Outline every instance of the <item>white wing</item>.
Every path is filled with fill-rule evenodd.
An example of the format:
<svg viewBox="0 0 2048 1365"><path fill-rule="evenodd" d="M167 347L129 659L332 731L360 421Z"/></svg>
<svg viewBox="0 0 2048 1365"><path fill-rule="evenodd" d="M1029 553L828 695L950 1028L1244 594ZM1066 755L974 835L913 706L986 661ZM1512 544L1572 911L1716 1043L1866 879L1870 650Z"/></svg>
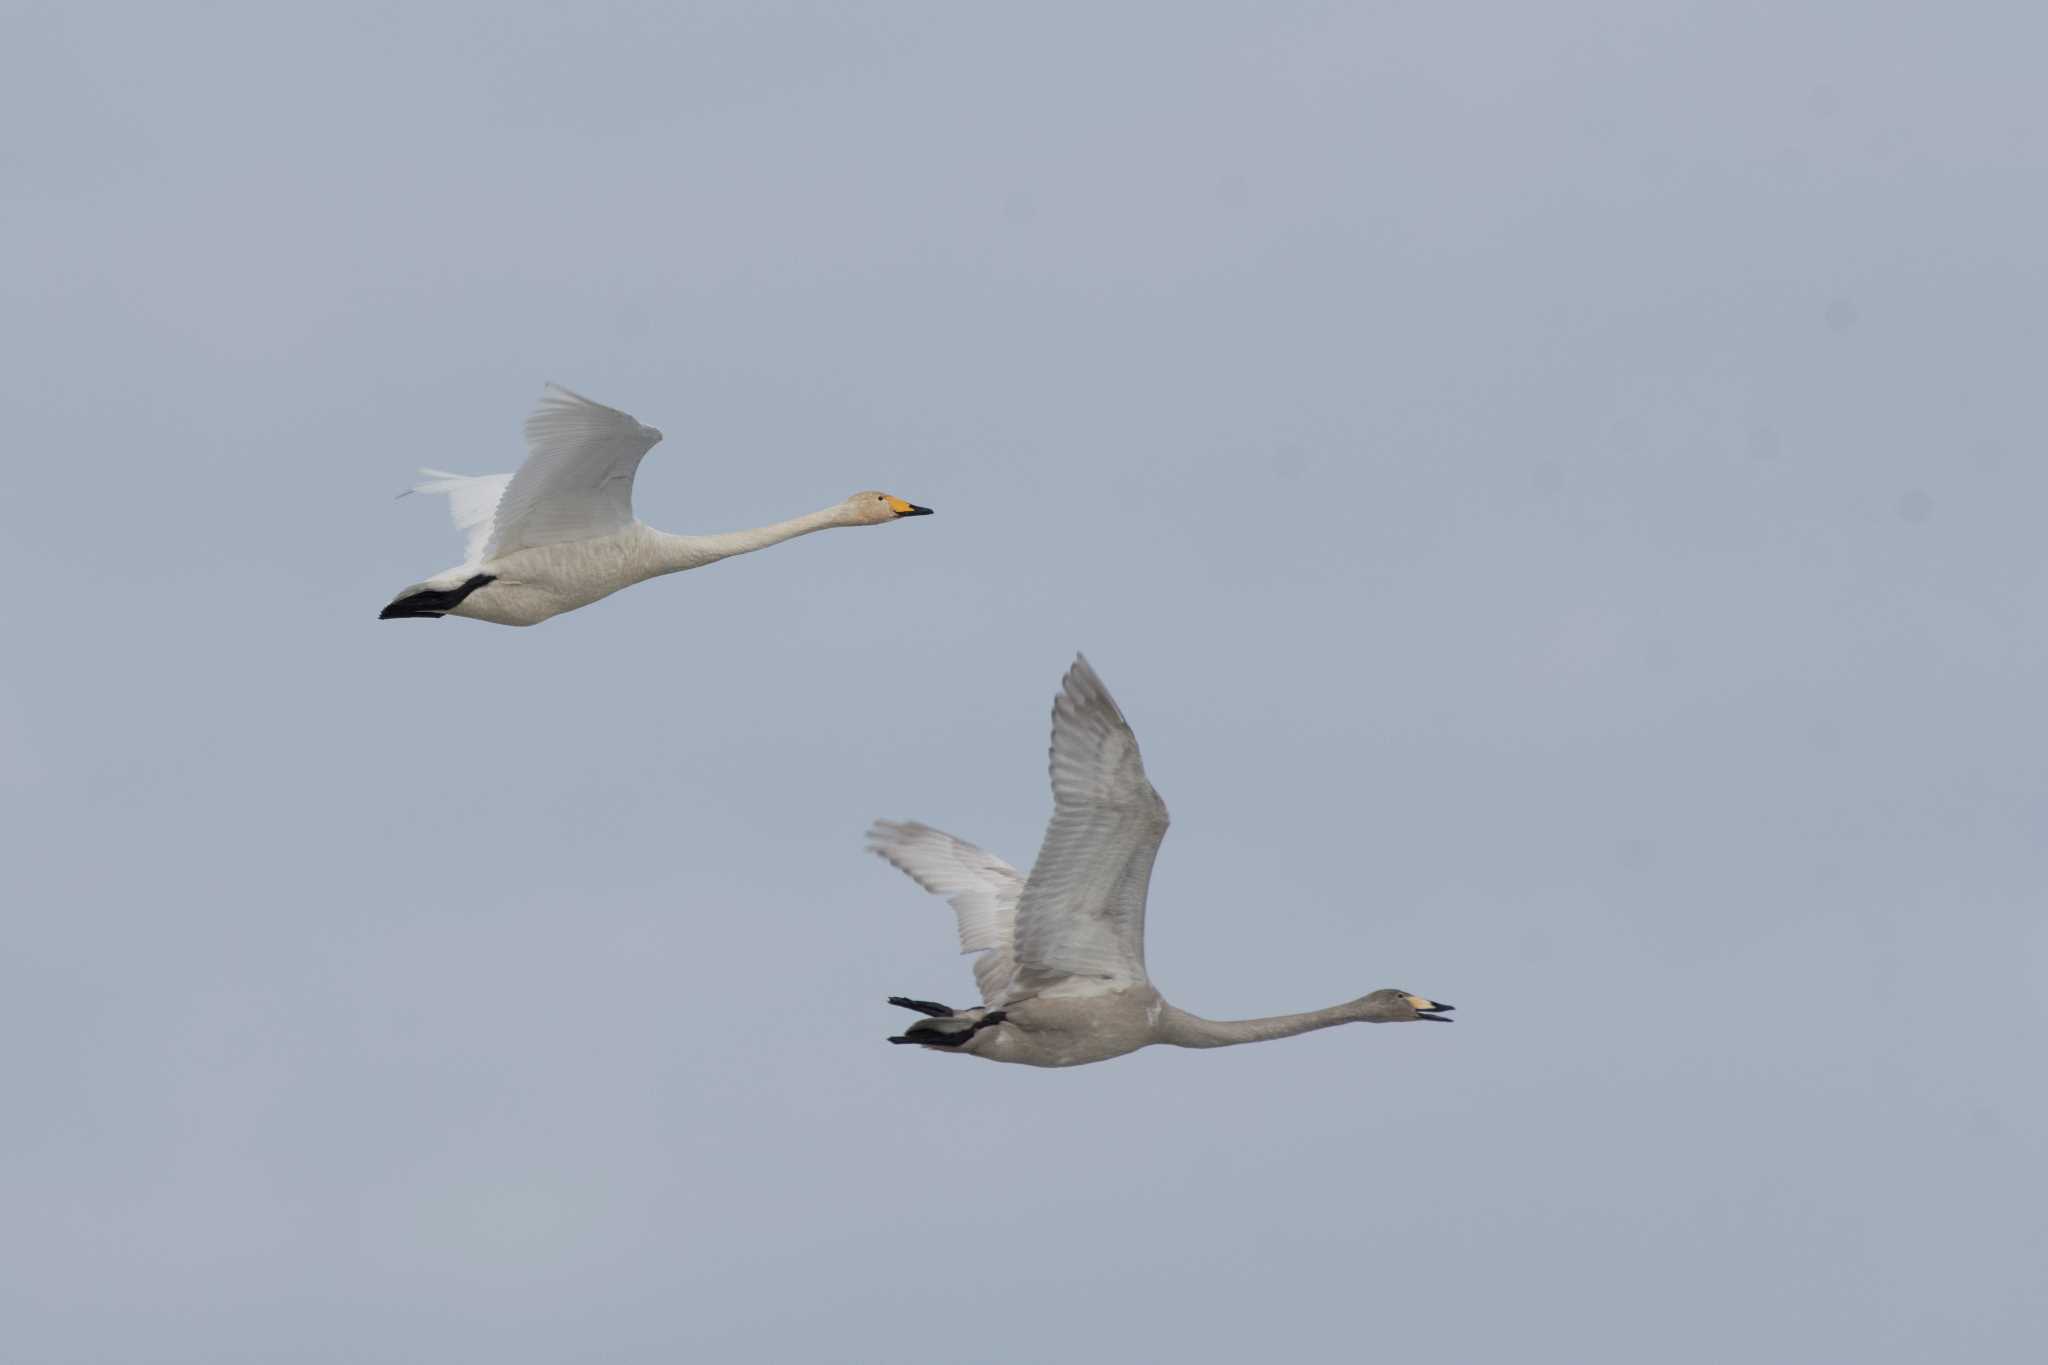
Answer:
<svg viewBox="0 0 2048 1365"><path fill-rule="evenodd" d="M506 487L515 477L509 473L480 476L465 476L423 467L419 472L431 481L413 486L411 493L448 495L451 515L456 527L466 538L464 567L480 565L492 531L494 514Z"/></svg>
<svg viewBox="0 0 2048 1365"><path fill-rule="evenodd" d="M1050 767L1056 809L1016 910L1014 932L1015 992L1038 989L1066 977L1092 978L1115 984L1144 982L1143 923L1149 876L1169 822L1165 804L1146 778L1135 737L1108 692L1085 658L1078 655L1054 704Z"/></svg>
<svg viewBox="0 0 2048 1365"><path fill-rule="evenodd" d="M551 384L524 426L529 454L498 502L493 530L483 557L494 559L517 550L602 536L632 525L631 484L644 454L662 439L662 433L623 413Z"/></svg>
<svg viewBox="0 0 2048 1365"><path fill-rule="evenodd" d="M943 832L916 822L877 821L868 832L868 848L908 875L927 891L947 898L956 915L962 952L984 954L973 963L977 984L985 1004L994 1004L1008 987L1013 971L1012 924L1024 880L1015 869L998 857Z"/></svg>

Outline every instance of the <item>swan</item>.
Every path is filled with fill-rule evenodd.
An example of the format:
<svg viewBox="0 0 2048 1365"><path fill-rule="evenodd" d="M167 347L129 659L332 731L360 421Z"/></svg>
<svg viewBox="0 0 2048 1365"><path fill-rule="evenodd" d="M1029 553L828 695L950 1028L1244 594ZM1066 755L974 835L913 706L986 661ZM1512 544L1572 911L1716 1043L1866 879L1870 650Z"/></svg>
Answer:
<svg viewBox="0 0 2048 1365"><path fill-rule="evenodd" d="M524 426L529 455L516 473L471 477L423 468L429 480L408 491L447 495L456 527L468 536L464 563L401 591L380 613L380 619L464 617L513 626L530 626L655 576L691 569L830 527L877 525L932 512L880 491L863 491L820 511L756 529L703 536L679 536L656 531L635 519L631 504L632 481L643 456L663 438L659 429L551 383Z"/></svg>
<svg viewBox="0 0 2048 1365"><path fill-rule="evenodd" d="M1142 950L1148 879L1168 822L1167 807L1146 778L1134 734L1086 658L1078 655L1054 703L1050 766L1055 808L1030 878L978 847L918 822L877 821L868 832L868 847L931 893L948 898L956 916L962 952L980 954L973 966L983 1005L959 1010L930 1001L890 996L887 1003L925 1015L889 1041L1027 1065L1061 1067L1104 1061L1153 1044L1208 1048L1275 1039L1352 1022L1447 1021L1453 1007L1397 989L1381 989L1352 1001L1307 1013L1222 1022L1193 1015L1166 1002L1147 978Z"/></svg>

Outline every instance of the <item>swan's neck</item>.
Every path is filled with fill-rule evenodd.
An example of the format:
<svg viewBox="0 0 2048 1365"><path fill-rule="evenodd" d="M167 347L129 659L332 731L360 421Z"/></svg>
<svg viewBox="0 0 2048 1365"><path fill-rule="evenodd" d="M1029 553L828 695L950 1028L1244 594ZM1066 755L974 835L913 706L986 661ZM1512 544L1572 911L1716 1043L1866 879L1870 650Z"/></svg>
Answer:
<svg viewBox="0 0 2048 1365"><path fill-rule="evenodd" d="M1246 1020L1210 1020L1167 1005L1160 1023L1160 1041L1173 1045L1194 1048L1209 1048L1272 1040L1371 1018L1362 1001L1354 1001L1314 1011Z"/></svg>
<svg viewBox="0 0 2048 1365"><path fill-rule="evenodd" d="M678 572L767 547L819 530L852 524L843 504L784 521L753 529L698 536L670 534L649 529L651 571L655 574Z"/></svg>

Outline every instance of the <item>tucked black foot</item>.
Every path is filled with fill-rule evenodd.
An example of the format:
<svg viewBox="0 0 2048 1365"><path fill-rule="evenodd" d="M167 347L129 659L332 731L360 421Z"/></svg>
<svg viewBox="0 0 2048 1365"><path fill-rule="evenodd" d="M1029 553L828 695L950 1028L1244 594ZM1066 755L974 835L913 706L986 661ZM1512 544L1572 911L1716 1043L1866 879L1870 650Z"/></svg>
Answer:
<svg viewBox="0 0 2048 1365"><path fill-rule="evenodd" d="M953 1049L961 1048L981 1030L1006 1022L1006 1014L1002 1011L989 1011L974 1019L970 1028L945 1028L917 1025L910 1033L891 1037L887 1040L895 1044L912 1044L930 1047ZM944 1009L926 1002L915 1002L899 997L890 997L890 1003L912 1008L927 1006L932 1009ZM948 1011L943 1017L958 1018L963 1017Z"/></svg>
<svg viewBox="0 0 2048 1365"><path fill-rule="evenodd" d="M949 1007L935 1002L917 1000L893 995L886 1001L891 1005L915 1011L931 1017L951 1017L956 1012Z"/></svg>
<svg viewBox="0 0 2048 1365"><path fill-rule="evenodd" d="M426 589L409 594L392 602L381 610L379 619L436 618L444 616L473 592L494 581L497 576L488 574L476 574L455 588L443 590Z"/></svg>
<svg viewBox="0 0 2048 1365"><path fill-rule="evenodd" d="M948 1032L933 1030L890 1037L888 1041L897 1044L911 1044L944 1049L956 1049L964 1045L977 1031L971 1028Z"/></svg>

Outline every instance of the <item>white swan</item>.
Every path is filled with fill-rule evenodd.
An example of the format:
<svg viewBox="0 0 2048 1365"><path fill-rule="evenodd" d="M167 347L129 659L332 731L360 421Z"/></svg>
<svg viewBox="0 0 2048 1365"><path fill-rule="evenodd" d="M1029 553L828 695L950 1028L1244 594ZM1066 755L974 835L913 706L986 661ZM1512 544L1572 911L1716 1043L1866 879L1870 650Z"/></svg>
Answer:
<svg viewBox="0 0 2048 1365"><path fill-rule="evenodd" d="M464 476L422 469L432 479L410 491L447 494L454 522L468 537L464 563L402 591L379 613L382 619L459 616L514 626L532 625L653 577L698 567L830 527L873 525L929 514L930 510L878 491L861 492L821 511L757 529L704 536L678 536L657 531L634 519L631 503L632 480L642 459L663 434L628 415L551 384L524 426L529 455L516 474Z"/></svg>
<svg viewBox="0 0 2048 1365"><path fill-rule="evenodd" d="M888 1002L927 1015L891 1041L1036 1066L1063 1067L1105 1060L1157 1043L1202 1049L1272 1039L1351 1022L1440 1021L1453 1007L1389 988L1324 1010L1251 1020L1213 1022L1165 1002L1146 976L1143 953L1143 925L1149 876L1169 821L1165 804L1146 778L1135 738L1107 690L1084 658L1077 657L1054 704L1050 767L1056 809L1028 881L1001 859L923 824L879 821L869 831L869 847L928 891L948 898L956 914L963 952L982 954L973 965L984 1006L959 1011L931 1002L891 996Z"/></svg>

